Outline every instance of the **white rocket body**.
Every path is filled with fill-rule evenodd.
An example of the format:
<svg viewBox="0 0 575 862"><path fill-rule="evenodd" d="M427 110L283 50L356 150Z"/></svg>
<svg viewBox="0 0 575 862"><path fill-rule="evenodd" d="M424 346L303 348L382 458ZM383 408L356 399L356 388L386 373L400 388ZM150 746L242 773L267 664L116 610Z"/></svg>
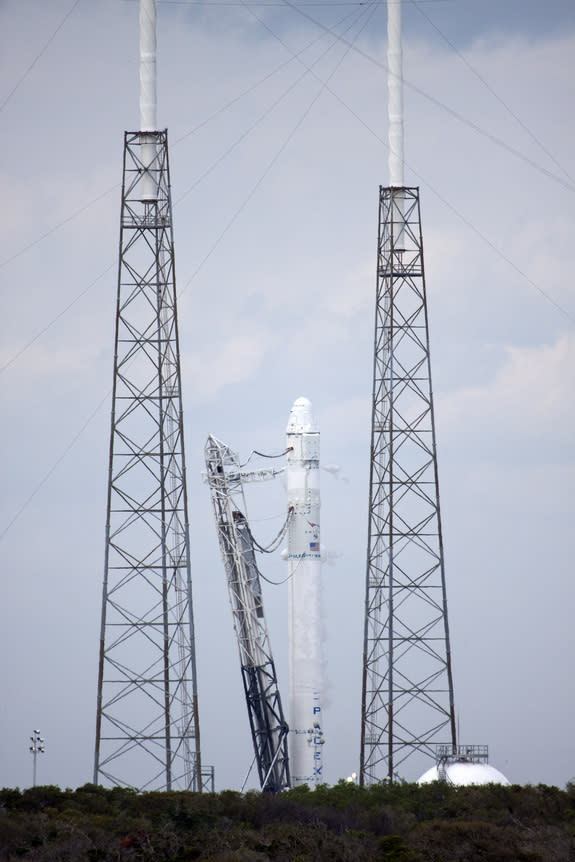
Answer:
<svg viewBox="0 0 575 862"><path fill-rule="evenodd" d="M320 434L313 419L311 403L305 398L298 398L292 407L287 428L287 499L290 516L288 528L288 609L290 676L290 766L292 787L307 783L311 788L323 782L322 770L323 760L322 700L323 696L321 637L320 627L321 609L320 504L319 462Z"/></svg>

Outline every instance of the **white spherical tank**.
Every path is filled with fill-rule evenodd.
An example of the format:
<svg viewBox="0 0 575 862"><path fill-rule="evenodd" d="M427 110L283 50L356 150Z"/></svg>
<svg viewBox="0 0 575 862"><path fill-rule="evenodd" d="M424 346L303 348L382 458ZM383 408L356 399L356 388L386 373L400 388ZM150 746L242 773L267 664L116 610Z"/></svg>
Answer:
<svg viewBox="0 0 575 862"><path fill-rule="evenodd" d="M446 765L445 770L447 782L455 786L462 786L496 784L510 786L508 779L497 769L487 763L457 762ZM437 766L433 766L420 777L417 783L421 785L440 780Z"/></svg>

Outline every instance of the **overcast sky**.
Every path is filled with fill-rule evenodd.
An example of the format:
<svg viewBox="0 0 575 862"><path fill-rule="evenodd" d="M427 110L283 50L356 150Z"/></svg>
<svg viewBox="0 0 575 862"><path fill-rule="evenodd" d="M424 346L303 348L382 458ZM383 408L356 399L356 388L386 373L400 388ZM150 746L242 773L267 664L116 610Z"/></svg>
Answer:
<svg viewBox="0 0 575 862"><path fill-rule="evenodd" d="M300 394L311 398L321 426L323 463L340 464L347 483L322 473L322 540L338 560L324 568L328 707L325 724L325 778L332 783L358 769L378 185L387 183L385 43L385 8L327 2L295 9L268 5L159 3L159 124L169 129L174 209L203 761L216 767L216 788L241 787L253 756L230 613L207 489L201 479L204 440L210 431L245 455L252 449L282 449L289 409ZM406 183L420 185L456 705L462 742L490 745L491 761L513 782L563 784L575 776L574 719L575 590L573 573L575 372L574 205L575 5L569 0L432 0L405 4ZM40 782L73 787L91 780L103 554L123 130L138 127L138 4L133 0L1 0L0 5L0 133L2 206L0 240L2 450L0 652L0 786L28 786L33 776L27 737L38 726L48 742L38 770ZM280 484L248 488L252 527L260 542L275 535L284 517L285 497ZM272 643L287 707L287 608L285 587L266 587L265 600ZM281 580L285 565L278 557L263 570Z"/></svg>

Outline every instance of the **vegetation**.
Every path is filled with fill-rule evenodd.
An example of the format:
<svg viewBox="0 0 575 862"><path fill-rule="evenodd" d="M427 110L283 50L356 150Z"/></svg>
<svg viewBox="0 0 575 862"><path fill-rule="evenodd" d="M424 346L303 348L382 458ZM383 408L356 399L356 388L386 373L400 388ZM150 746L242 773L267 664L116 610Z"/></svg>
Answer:
<svg viewBox="0 0 575 862"><path fill-rule="evenodd" d="M8 789L0 790L0 862L16 860L108 862L187 862L195 859L204 862L316 862L327 859L331 862L439 862L489 860L496 862L575 862L575 785L570 783L564 791L549 786L496 786L457 788L437 783L420 787L413 784L382 784L365 790L345 781L333 787L322 786L312 792L305 786L274 796L252 792L243 795L230 790L215 794L176 792L139 794L124 788L107 789L89 784L74 790L45 786L26 790Z"/></svg>

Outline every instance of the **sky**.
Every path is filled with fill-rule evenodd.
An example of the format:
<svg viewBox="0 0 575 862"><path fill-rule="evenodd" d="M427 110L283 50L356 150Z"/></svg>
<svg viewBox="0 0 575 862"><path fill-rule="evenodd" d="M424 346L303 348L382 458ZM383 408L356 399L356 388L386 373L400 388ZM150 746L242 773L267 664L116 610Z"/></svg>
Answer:
<svg viewBox="0 0 575 862"><path fill-rule="evenodd" d="M378 192L388 182L385 7L322 2L293 6L160 2L158 6L158 115L169 134L174 215L203 762L215 765L217 789L242 787L253 757L236 647L207 486L202 479L204 441L211 432L241 453L282 450L290 406L302 394L312 400L322 433L322 463L341 465L340 478L322 473L322 539L333 561L323 571L327 699L324 756L326 781L332 783L358 769ZM420 186L447 585L460 742L489 745L491 762L513 782L563 785L575 777L574 720L575 593L572 558L575 487L575 290L573 285L575 88L575 6L566 0L433 0L404 4L406 183ZM135 0L3 0L0 4L0 175L4 204L0 217L1 425L0 786L30 786L33 776L27 736L38 727L46 739L37 781L73 787L92 780L123 134L138 127L138 9ZM285 493L279 483L247 488L253 531L262 543L276 535L285 515ZM264 600L281 689L288 700L286 586L266 586ZM263 570L272 580L285 577L285 563L277 556Z"/></svg>

